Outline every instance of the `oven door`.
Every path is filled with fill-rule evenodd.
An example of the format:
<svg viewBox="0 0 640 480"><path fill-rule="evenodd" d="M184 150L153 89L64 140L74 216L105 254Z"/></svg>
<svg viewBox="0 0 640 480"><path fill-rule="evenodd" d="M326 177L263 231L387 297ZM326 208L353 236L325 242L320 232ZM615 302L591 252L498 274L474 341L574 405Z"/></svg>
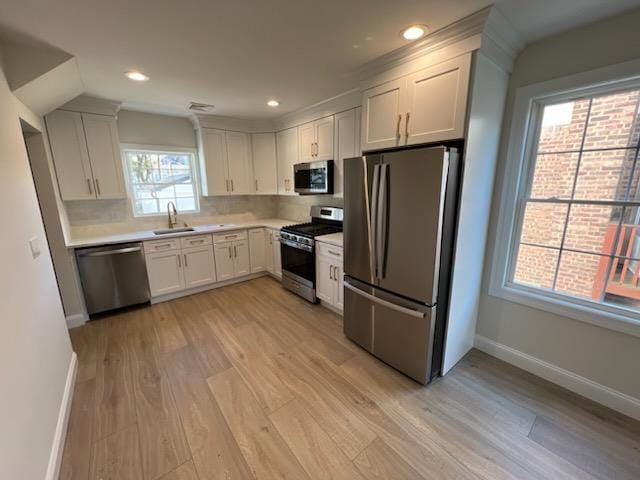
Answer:
<svg viewBox="0 0 640 480"><path fill-rule="evenodd" d="M326 161L322 161L306 163L302 163L294 165L294 188L297 193L302 194L333 194L333 159Z"/></svg>
<svg viewBox="0 0 640 480"><path fill-rule="evenodd" d="M294 242L280 238L281 248L282 271L283 275L292 279L312 289L315 287L315 255L313 247L305 245L299 245Z"/></svg>

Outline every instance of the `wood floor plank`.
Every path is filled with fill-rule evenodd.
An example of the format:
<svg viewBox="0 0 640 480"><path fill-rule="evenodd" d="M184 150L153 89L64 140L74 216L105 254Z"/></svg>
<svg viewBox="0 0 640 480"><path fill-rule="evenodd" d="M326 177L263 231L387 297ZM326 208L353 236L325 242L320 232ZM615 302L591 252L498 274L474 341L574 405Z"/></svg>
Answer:
<svg viewBox="0 0 640 480"><path fill-rule="evenodd" d="M543 446L548 450L566 459L581 469L602 480L615 479L622 480L640 479L640 452L635 452L635 456L628 456L621 450L618 455L603 452L598 443L588 438L575 435L565 429L542 417L538 417L528 437Z"/></svg>
<svg viewBox="0 0 640 480"><path fill-rule="evenodd" d="M163 356L164 363L169 374L172 388L185 434L192 454L194 463L200 480L219 479L251 479L253 476L223 415L213 397L206 382L202 368L196 352L189 346Z"/></svg>
<svg viewBox="0 0 640 480"><path fill-rule="evenodd" d="M95 391L95 379L76 383L72 402L59 479L64 480L85 480L89 475L91 453Z"/></svg>
<svg viewBox="0 0 640 480"><path fill-rule="evenodd" d="M307 411L300 400L293 400L268 417L311 478L325 480L365 480L350 460L331 439Z"/></svg>
<svg viewBox="0 0 640 480"><path fill-rule="evenodd" d="M95 378L97 365L97 344L95 336L97 328L94 324L89 323L69 330L69 332L73 348L77 355L78 367L77 366L76 382L82 382Z"/></svg>
<svg viewBox="0 0 640 480"><path fill-rule="evenodd" d="M160 363L157 341L153 327L156 319L149 310L140 310L131 319L127 344L130 350L135 403L143 471L146 480L153 480L174 469L191 458L170 387L167 376Z"/></svg>
<svg viewBox="0 0 640 480"><path fill-rule="evenodd" d="M159 348L161 353L167 353L183 347L187 345L186 339L168 302L151 305L151 314L154 319L154 327L158 340Z"/></svg>
<svg viewBox="0 0 640 480"><path fill-rule="evenodd" d="M142 470L140 460L140 453L137 426L135 425L115 433L97 442L93 445L90 480L130 480L143 478Z"/></svg>
<svg viewBox="0 0 640 480"><path fill-rule="evenodd" d="M370 480L417 480L423 478L418 473L387 445L381 439L377 438L370 444L366 447L354 461L354 463L360 471L364 477Z"/></svg>
<svg viewBox="0 0 640 480"><path fill-rule="evenodd" d="M192 348L197 354L204 370L205 377L211 376L230 367L231 364L223 349L220 341L212 328L212 317L206 313L197 313L192 315L183 317L180 324L180 327Z"/></svg>
<svg viewBox="0 0 640 480"><path fill-rule="evenodd" d="M98 440L134 424L136 420L134 399L130 360L126 345L126 324L130 317L118 316L100 321L104 323L102 342L104 353L98 360L96 375L96 403L94 419L94 440Z"/></svg>
<svg viewBox="0 0 640 480"><path fill-rule="evenodd" d="M368 445L376 438L376 434L359 415L349 408L334 395L327 391L324 386L314 381L313 372L309 372L304 365L298 362L288 353L273 359L280 373L280 377L294 395L306 404L310 414L322 427L349 459L353 459Z"/></svg>
<svg viewBox="0 0 640 480"><path fill-rule="evenodd" d="M192 461L190 460L177 468L158 479L159 480L199 480L194 466Z"/></svg>
<svg viewBox="0 0 640 480"><path fill-rule="evenodd" d="M251 392L235 369L231 368L208 379L208 383L243 454L249 464L257 479L280 478L284 479L289 478L299 480L310 479L289 448L262 410Z"/></svg>

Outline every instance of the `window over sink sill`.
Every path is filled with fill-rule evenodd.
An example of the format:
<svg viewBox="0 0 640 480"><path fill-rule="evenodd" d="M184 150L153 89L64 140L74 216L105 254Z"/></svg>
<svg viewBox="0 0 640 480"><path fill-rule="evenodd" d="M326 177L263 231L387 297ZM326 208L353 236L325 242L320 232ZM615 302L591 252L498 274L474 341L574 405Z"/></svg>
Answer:
<svg viewBox="0 0 640 480"><path fill-rule="evenodd" d="M134 216L138 217L159 216L166 215L169 202L174 202L179 214L199 212L199 201L196 174L196 165L195 150L175 147L164 147L129 145L122 145L122 154L126 175L128 190Z"/></svg>
<svg viewBox="0 0 640 480"><path fill-rule="evenodd" d="M629 63L519 88L516 92L501 199L498 229L491 268L489 292L492 296L640 337L640 110L640 62Z"/></svg>

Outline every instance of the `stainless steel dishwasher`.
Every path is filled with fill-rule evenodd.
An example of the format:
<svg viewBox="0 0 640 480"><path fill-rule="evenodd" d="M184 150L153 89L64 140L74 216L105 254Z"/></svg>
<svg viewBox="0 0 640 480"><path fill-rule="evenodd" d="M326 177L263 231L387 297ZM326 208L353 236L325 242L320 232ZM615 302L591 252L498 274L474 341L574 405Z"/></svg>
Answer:
<svg viewBox="0 0 640 480"><path fill-rule="evenodd" d="M141 243L128 243L79 249L76 250L76 257L87 310L90 315L114 309L148 302L150 298L149 286L143 249Z"/></svg>

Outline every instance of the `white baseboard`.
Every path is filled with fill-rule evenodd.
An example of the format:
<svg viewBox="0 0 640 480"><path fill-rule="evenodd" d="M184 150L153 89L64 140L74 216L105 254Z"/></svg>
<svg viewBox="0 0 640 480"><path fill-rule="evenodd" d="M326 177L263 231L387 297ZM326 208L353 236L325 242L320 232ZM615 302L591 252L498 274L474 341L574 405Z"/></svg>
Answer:
<svg viewBox="0 0 640 480"><path fill-rule="evenodd" d="M75 314L66 317L66 322L68 329L84 325L88 320L88 316L85 314Z"/></svg>
<svg viewBox="0 0 640 480"><path fill-rule="evenodd" d="M75 352L72 352L71 360L69 366L63 395L60 407L59 414L48 465L45 480L58 480L66 436L74 389L77 370L77 356Z"/></svg>
<svg viewBox="0 0 640 480"><path fill-rule="evenodd" d="M612 409L636 419L640 420L640 399L628 395L601 384L530 355L480 335L475 336L475 347L488 354L520 368Z"/></svg>

